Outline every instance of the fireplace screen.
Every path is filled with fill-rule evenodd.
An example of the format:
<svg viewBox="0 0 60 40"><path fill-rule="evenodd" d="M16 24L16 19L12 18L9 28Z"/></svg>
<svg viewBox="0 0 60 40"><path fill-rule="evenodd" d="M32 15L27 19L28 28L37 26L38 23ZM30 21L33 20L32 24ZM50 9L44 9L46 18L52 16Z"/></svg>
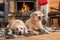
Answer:
<svg viewBox="0 0 60 40"><path fill-rule="evenodd" d="M22 12L26 11L29 12L33 10L34 10L34 2L17 2L17 11Z"/></svg>

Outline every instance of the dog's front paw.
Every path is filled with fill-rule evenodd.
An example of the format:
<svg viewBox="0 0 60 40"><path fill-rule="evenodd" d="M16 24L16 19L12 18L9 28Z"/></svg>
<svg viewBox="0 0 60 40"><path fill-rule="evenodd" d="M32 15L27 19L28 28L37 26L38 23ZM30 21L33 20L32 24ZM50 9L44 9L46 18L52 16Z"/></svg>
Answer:
<svg viewBox="0 0 60 40"><path fill-rule="evenodd" d="M14 36L12 35L5 35L6 40L7 39L14 38Z"/></svg>

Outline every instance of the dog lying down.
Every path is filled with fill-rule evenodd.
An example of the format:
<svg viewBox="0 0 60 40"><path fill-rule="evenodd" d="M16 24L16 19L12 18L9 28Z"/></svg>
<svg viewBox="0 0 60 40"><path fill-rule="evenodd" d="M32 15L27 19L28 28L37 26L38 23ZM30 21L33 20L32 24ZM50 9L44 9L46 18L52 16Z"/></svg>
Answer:
<svg viewBox="0 0 60 40"><path fill-rule="evenodd" d="M8 17L8 24L6 29L5 29L7 34L11 35L9 34L19 35L23 35L28 34L28 30L23 21L18 19L14 19L16 18L12 15L14 14L9 14ZM10 32L7 32L8 31Z"/></svg>
<svg viewBox="0 0 60 40"><path fill-rule="evenodd" d="M28 30L25 25L23 21L22 20L14 19L16 20L12 20L8 25L7 28L11 29L14 33L15 34L19 34L23 35L24 33L28 33Z"/></svg>
<svg viewBox="0 0 60 40"><path fill-rule="evenodd" d="M49 33L55 30L52 29L47 27L43 27L42 22L41 22L43 18L44 15L43 14L41 11L35 11L31 13L30 18L31 19L29 19L25 22L25 26L26 25L28 29L31 34L38 34L45 33Z"/></svg>
<svg viewBox="0 0 60 40"><path fill-rule="evenodd" d="M8 24L6 29L5 30L6 34L5 32L5 36L11 37L15 37L24 36L29 36L28 30L25 25L23 21L21 20L20 20L17 19L13 20Z"/></svg>

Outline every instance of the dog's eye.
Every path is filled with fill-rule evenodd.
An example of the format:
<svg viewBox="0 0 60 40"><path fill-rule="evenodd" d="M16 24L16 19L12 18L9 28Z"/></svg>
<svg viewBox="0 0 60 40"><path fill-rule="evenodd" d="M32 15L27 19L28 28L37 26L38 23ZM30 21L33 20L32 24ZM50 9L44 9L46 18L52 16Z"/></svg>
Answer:
<svg viewBox="0 0 60 40"><path fill-rule="evenodd" d="M36 13L35 15L37 15Z"/></svg>
<svg viewBox="0 0 60 40"><path fill-rule="evenodd" d="M15 29L18 30L18 28Z"/></svg>
<svg viewBox="0 0 60 40"><path fill-rule="evenodd" d="M23 29L22 27L21 29Z"/></svg>

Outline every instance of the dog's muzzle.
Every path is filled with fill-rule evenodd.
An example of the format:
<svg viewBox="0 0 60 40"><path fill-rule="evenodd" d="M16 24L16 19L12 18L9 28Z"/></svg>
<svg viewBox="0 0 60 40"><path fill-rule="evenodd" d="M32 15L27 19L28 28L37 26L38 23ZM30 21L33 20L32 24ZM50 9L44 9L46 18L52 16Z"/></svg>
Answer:
<svg viewBox="0 0 60 40"><path fill-rule="evenodd" d="M19 31L18 34L21 35L22 35L21 31ZM16 30L18 31L18 27Z"/></svg>

